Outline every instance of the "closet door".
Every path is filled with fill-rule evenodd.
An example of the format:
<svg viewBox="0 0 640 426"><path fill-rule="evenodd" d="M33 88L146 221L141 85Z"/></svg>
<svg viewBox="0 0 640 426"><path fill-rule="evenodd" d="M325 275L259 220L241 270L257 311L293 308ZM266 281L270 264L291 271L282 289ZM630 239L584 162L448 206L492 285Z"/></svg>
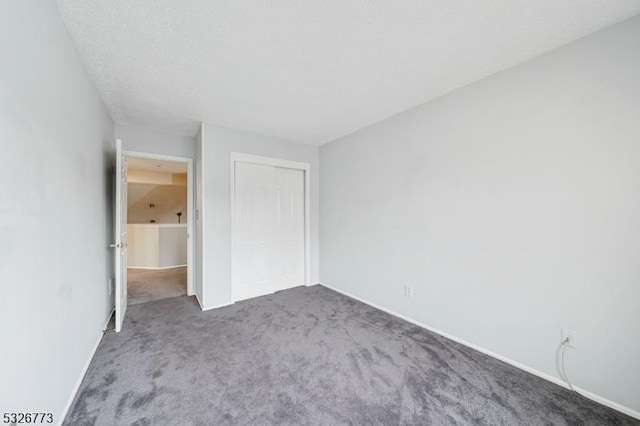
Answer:
<svg viewBox="0 0 640 426"><path fill-rule="evenodd" d="M276 291L297 286L304 284L304 190L304 172L300 170L283 168L276 168L275 173L276 208L276 229L274 235L274 256L275 266L273 272L273 279Z"/></svg>
<svg viewBox="0 0 640 426"><path fill-rule="evenodd" d="M304 284L305 217L304 204L304 171L243 162L235 162L234 218L232 264L232 297L236 301L263 295Z"/></svg>
<svg viewBox="0 0 640 426"><path fill-rule="evenodd" d="M273 249L276 205L275 198L275 167L249 163L236 163L235 178L235 221L234 249L232 264L233 271L232 276L233 296L236 301L275 292L272 278L274 258Z"/></svg>

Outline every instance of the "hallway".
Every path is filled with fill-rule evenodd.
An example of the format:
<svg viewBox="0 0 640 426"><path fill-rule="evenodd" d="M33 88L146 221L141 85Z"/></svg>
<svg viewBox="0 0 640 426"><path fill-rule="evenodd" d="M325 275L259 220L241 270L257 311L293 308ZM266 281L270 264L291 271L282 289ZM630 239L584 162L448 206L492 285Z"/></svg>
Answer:
<svg viewBox="0 0 640 426"><path fill-rule="evenodd" d="M183 296L187 294L186 290L187 282L187 266L160 270L133 269L133 268L128 269L128 305L133 305L158 300Z"/></svg>

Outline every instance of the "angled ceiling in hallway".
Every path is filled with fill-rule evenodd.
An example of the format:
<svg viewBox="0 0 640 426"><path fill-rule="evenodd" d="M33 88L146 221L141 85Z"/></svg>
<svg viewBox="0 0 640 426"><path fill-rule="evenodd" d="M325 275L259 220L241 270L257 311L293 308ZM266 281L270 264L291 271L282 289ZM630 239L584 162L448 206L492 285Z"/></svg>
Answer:
<svg viewBox="0 0 640 426"><path fill-rule="evenodd" d="M639 0L450 0L446 1L424 0L327 0L305 1L283 0L109 0L57 0L60 12L110 113L116 121L146 125L180 133L195 134L200 121L310 144L321 144L335 139L639 13Z"/></svg>

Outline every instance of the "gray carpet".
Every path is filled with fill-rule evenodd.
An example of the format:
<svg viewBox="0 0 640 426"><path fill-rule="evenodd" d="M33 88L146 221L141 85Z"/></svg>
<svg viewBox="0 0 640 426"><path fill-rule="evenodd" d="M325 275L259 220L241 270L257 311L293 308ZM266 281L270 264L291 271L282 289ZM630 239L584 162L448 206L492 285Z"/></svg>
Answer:
<svg viewBox="0 0 640 426"><path fill-rule="evenodd" d="M293 425L386 424L448 425L452 424L509 425L631 425L639 422L513 367L320 286L297 288L237 303L228 307L201 312L194 298L184 297L163 300L129 307L122 333L106 335L101 343L65 422L69 425L210 425L284 424Z"/></svg>
<svg viewBox="0 0 640 426"><path fill-rule="evenodd" d="M176 268L157 270L148 270L131 268L127 270L128 292L128 305L144 303L151 301L182 296L186 295L187 275L187 267L178 267Z"/></svg>

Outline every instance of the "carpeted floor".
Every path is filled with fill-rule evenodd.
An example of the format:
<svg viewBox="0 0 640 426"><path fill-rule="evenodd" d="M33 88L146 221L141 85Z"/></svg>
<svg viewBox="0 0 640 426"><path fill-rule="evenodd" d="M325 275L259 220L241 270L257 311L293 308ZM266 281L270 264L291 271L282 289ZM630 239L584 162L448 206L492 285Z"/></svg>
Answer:
<svg viewBox="0 0 640 426"><path fill-rule="evenodd" d="M187 267L179 267L175 268L160 270L155 270L135 269L131 268L127 270L128 292L128 305L144 303L151 301L182 296L186 295L187 275Z"/></svg>
<svg viewBox="0 0 640 426"><path fill-rule="evenodd" d="M385 424L447 425L452 424L507 425L619 425L639 424L632 419L541 379L316 284L312 287L300 287L202 313L193 298L183 296L129 307L122 333L105 335L65 422L69 425L211 425L283 424L292 425Z"/></svg>

